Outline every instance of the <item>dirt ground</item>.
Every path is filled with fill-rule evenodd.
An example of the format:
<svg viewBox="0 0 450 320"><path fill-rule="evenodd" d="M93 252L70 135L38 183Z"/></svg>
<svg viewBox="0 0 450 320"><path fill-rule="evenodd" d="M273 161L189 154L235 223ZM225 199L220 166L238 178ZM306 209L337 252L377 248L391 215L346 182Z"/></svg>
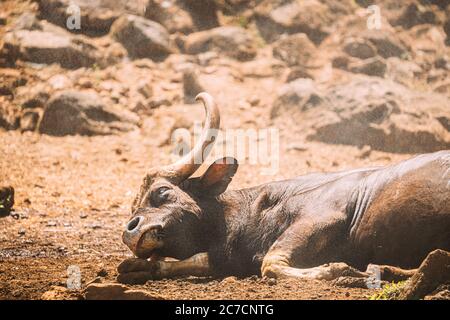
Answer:
<svg viewBox="0 0 450 320"><path fill-rule="evenodd" d="M82 287L78 290L65 291L63 297L69 299L80 299L84 288L91 281L114 282L117 275L117 264L133 255L121 240L122 231L130 215L131 203L148 168L171 163L173 145L161 142L160 134L167 140L169 133L163 122L150 131L141 126L132 131L102 136L69 135L58 137L39 133L38 130L0 129L0 185L12 185L15 189L15 215L0 219L0 299L40 299L44 293L55 287L66 287L70 268L77 267L81 270ZM284 84L291 68L283 64L272 66L272 48L268 45L258 48L258 60L256 65L220 58L209 66L199 66L199 78L221 108L221 129L258 129L271 127L278 130L280 141L278 170L273 175L262 175L264 166L242 162L229 188L237 189L314 172L336 171L353 168L391 164L413 156L409 153L390 153L369 148L312 141L304 133L313 126L306 119L300 126L294 118L271 119L270 114L277 91ZM255 276L242 279L231 277L223 279L197 278L151 281L141 286L136 286L167 299L366 299L377 290L336 287L325 281L289 280L270 281ZM175 69L187 57L175 54L160 64L149 64L149 77L155 96L173 97L169 106L161 105L149 114L139 113L141 122L154 116L172 118L176 115L190 124L203 118L203 110L199 104L187 104L180 98L183 93L182 74ZM2 81L10 75L26 78L28 88L48 82L55 76L63 75L70 79L84 76L92 81L96 91L97 79L129 77L121 83L133 89L135 72L139 76L136 63L125 60L115 66L74 70L67 70L55 65L43 67L19 62L12 68L0 69ZM5 1L0 7L12 21L23 12L36 11L33 1ZM20 103L6 95L0 95L0 113L7 109L14 115L21 112ZM329 82L353 77L353 73L334 68ZM131 109L129 101L135 102L131 93L122 105L124 109ZM110 40L99 38L91 41L102 45ZM323 60L334 50L323 50ZM5 27L0 27L0 38L4 37ZM69 89L81 90L78 82ZM428 72L425 68L421 75L426 79ZM448 69L443 76L447 81L449 73ZM321 71L313 68L312 73ZM265 74L268 67L271 73Z"/></svg>

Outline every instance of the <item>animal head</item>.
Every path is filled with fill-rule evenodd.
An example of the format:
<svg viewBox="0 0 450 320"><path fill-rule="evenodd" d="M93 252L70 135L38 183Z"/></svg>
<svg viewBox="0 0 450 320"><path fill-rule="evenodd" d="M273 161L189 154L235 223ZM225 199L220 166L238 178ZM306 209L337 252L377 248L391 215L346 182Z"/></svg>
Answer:
<svg viewBox="0 0 450 320"><path fill-rule="evenodd" d="M174 164L150 169L146 175L132 206L132 217L127 224L123 234L123 241L135 255L141 258L147 258L155 255L180 259L186 259L199 251L198 236L202 231L200 227L204 213L202 204L212 201L219 195L225 191L238 167L237 161L233 158L225 158L219 159L212 164L201 177L190 178L200 166L211 150L220 124L220 116L219 111L212 97L206 93L201 93L195 98L203 102L206 113L205 125L199 141L190 152Z"/></svg>

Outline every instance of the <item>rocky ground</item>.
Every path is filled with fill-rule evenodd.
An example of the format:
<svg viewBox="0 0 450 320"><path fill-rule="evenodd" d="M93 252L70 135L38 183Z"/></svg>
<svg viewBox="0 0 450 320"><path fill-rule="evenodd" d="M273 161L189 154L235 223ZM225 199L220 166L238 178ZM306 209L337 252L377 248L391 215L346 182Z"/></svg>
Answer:
<svg viewBox="0 0 450 320"><path fill-rule="evenodd" d="M211 0L200 1L186 0L106 1L57 0L11 1L0 2L0 185L12 185L15 189L15 213L0 221L0 299L78 298L83 296L81 290L65 291L69 266L80 268L83 289L89 281L110 282L115 280L117 263L132 255L121 242L121 231L129 215L130 205L147 168L173 161L171 135L177 127L193 130L194 124L203 117L203 109L192 101L195 94L204 90L213 95L220 106L223 129L254 129L275 128L280 134L279 170L270 175L261 174L266 164L252 164L244 158L230 188L239 188L316 171L333 171L355 167L390 164L415 154L450 148L450 1L353 1L315 0L311 1ZM371 289L341 287L329 282L284 280L273 283L261 278L188 279L153 281L138 287L163 298L298 299L365 299L377 292ZM80 12L80 29L72 16ZM374 19L378 9L380 20Z"/></svg>

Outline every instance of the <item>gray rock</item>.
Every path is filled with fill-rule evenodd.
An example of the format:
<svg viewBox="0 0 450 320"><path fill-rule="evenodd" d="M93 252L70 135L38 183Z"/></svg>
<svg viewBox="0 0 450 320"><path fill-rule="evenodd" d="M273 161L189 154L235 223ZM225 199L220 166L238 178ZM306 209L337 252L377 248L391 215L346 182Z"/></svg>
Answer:
<svg viewBox="0 0 450 320"><path fill-rule="evenodd" d="M438 21L435 13L434 13L432 8L419 5L415 3L412 3L406 6L405 6L399 17L390 21L390 22L394 27L399 25L407 29L409 29L416 25L423 24L434 24Z"/></svg>
<svg viewBox="0 0 450 320"><path fill-rule="evenodd" d="M252 38L245 29L238 27L227 26L223 27L220 27L205 31L194 33L186 37L185 48L186 53L191 54L197 54L208 51L215 51L221 53L238 60L245 61L253 59L256 55L256 48Z"/></svg>
<svg viewBox="0 0 450 320"><path fill-rule="evenodd" d="M395 36L388 33L371 33L365 37L368 40L374 45L377 51L378 55L384 58L395 57L402 57L408 52L404 45L398 40Z"/></svg>
<svg viewBox="0 0 450 320"><path fill-rule="evenodd" d="M144 18L133 15L124 15L115 21L111 28L111 35L124 46L131 58L150 58L159 61L165 59L169 54L173 52L173 48L170 43L169 34L165 28L160 24L156 22L148 20Z"/></svg>
<svg viewBox="0 0 450 320"><path fill-rule="evenodd" d="M333 144L340 144L353 145L360 147L367 145L376 150L399 153L419 153L430 152L450 148L450 132L446 126L450 118L450 110L442 107L450 104L449 99L443 95L431 93L416 92L390 80L379 78L363 76L355 76L354 80L348 83L335 85L327 89L323 88L319 90L312 80L306 79L300 79L283 86L279 92L271 111L272 117L283 116L293 118L296 124L301 126L302 121L309 121L306 127L311 128L305 135L308 140L315 140Z"/></svg>
<svg viewBox="0 0 450 320"><path fill-rule="evenodd" d="M271 42L279 38L280 35L284 33L292 34L300 32L305 33L315 44L319 44L330 32L329 27L333 21L330 9L324 4L316 0L304 1L279 1L265 0L258 5L255 11L255 18L256 24L263 38L267 41Z"/></svg>
<svg viewBox="0 0 450 320"><path fill-rule="evenodd" d="M138 119L133 113L117 109L112 106L107 104L96 94L92 92L62 91L51 97L47 103L38 129L42 133L58 136L78 134L85 135L106 135L135 129Z"/></svg>
<svg viewBox="0 0 450 320"><path fill-rule="evenodd" d="M149 19L157 22L164 26L170 33L174 33L179 32L184 34L188 34L198 30L196 27L192 18L188 11L186 10L176 2L165 1L155 0L148 0L145 13L145 17Z"/></svg>
<svg viewBox="0 0 450 320"><path fill-rule="evenodd" d="M365 59L373 57L376 55L376 50L373 45L369 42L364 40L365 39L353 39L349 40L345 43L343 48L344 52L353 57L359 58L361 59Z"/></svg>
<svg viewBox="0 0 450 320"><path fill-rule="evenodd" d="M8 55L8 57L14 61L18 59L35 63L46 64L58 63L65 68L74 68L87 67L91 66L100 59L96 52L96 48L87 41L80 37L74 37L69 34L57 33L48 31L32 30L18 30L7 33L4 38L3 54Z"/></svg>
<svg viewBox="0 0 450 320"><path fill-rule="evenodd" d="M106 35L109 31L112 24L124 11L131 13L137 14L144 11L144 5L138 1L113 0L115 1L105 0L88 1L86 0L38 0L39 13L39 17L68 30L75 33L81 33L92 36L97 36ZM67 28L67 23L69 18L72 14L69 9L70 5L74 5L79 8L80 20L80 29L73 28L72 30Z"/></svg>
<svg viewBox="0 0 450 320"><path fill-rule="evenodd" d="M186 103L193 103L195 100L196 95L203 91L205 91L199 80L194 68L187 68L187 69L183 71L183 86L184 98Z"/></svg>
<svg viewBox="0 0 450 320"><path fill-rule="evenodd" d="M295 66L314 67L314 62L317 57L317 50L315 46L304 33L299 33L297 34L291 35L283 37L274 43L273 48L273 56L285 62L290 66Z"/></svg>
<svg viewBox="0 0 450 320"><path fill-rule="evenodd" d="M358 61L353 63L348 66L349 71L356 73L360 73L372 76L384 77L387 67L386 62L382 58L378 57L374 57L360 61Z"/></svg>
<svg viewBox="0 0 450 320"><path fill-rule="evenodd" d="M309 110L318 106L325 102L325 99L323 95L317 88L312 80L301 78L287 84L280 88L278 95L273 105L271 112L271 117L274 118L285 112L290 113L293 109L303 111Z"/></svg>

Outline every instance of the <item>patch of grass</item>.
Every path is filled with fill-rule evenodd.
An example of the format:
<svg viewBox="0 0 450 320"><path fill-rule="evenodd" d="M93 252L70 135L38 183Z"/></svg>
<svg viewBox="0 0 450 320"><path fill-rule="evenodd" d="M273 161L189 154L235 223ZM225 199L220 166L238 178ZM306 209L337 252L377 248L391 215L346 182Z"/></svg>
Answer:
<svg viewBox="0 0 450 320"><path fill-rule="evenodd" d="M401 281L397 283L393 282L385 285L385 286L376 293L369 297L369 300L395 300L399 295L402 289L405 285L407 281Z"/></svg>

